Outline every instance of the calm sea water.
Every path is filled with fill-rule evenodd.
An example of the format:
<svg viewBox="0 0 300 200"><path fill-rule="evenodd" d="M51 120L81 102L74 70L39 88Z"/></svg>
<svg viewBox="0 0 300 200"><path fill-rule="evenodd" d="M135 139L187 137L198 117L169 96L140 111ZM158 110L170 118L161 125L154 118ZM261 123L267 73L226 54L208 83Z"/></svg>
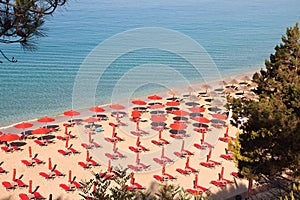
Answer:
<svg viewBox="0 0 300 200"><path fill-rule="evenodd" d="M68 109L72 108L72 94L75 77L83 61L98 44L118 33L136 28L151 27L160 27L174 30L189 36L203 46L212 58L223 76L237 75L243 72L256 70L262 68L264 62L274 50L274 46L280 42L281 35L285 33L286 27L294 25L300 18L300 2L296 0L279 0L275 1L267 0L245 0L241 1L229 0L163 0L115 0L105 1L101 0L79 1L71 0L67 6L48 19L46 25L48 37L37 40L40 49L34 52L25 52L17 45L0 45L1 49L5 51L7 55L16 57L18 63L13 64L6 62L0 65L0 126L4 126L21 121L40 117L46 115L57 115ZM108 78L102 81L97 89L96 102L100 104L109 102L109 97L114 84L121 78L123 74L135 66L149 63L162 64L177 66L178 70L183 73L193 81L197 80L193 72L189 73L188 66L185 61L167 52L148 50L141 50L128 53L116 60L106 72ZM149 91L154 92L153 87L148 87Z"/></svg>

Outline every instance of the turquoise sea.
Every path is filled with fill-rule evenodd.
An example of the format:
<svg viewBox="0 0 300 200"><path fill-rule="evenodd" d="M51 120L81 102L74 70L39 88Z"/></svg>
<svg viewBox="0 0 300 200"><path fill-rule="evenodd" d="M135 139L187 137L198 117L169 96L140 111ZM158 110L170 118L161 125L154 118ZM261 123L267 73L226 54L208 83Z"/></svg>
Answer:
<svg viewBox="0 0 300 200"><path fill-rule="evenodd" d="M214 61L222 77L238 75L245 72L257 70L263 67L264 60L268 58L270 53L274 52L275 45L280 43L281 35L285 33L286 27L293 26L300 18L300 0L244 0L240 1L232 0L151 0L92 0L88 1L70 0L67 6L48 18L45 26L48 37L37 39L39 50L32 52L24 52L19 45L8 45L0 44L0 48L10 57L14 56L19 62L13 64L4 61L0 66L0 126L4 126L21 121L33 119L47 115L52 116L60 114L64 111L72 108L72 95L74 83L78 70L85 59L96 46L117 34L133 29L149 27L155 27L173 30L188 36L200 44L204 48ZM202 79L190 70L185 60L169 52L152 49L143 49L130 52L116 59L106 71L106 77L98 86L96 92L96 104L109 103L113 87L123 74L134 68L135 66L149 64L174 66L182 74L193 82ZM146 87L145 91L149 93L154 92L153 87ZM139 79L144 78L142 74L134 78ZM151 40L151 36L146 40Z"/></svg>

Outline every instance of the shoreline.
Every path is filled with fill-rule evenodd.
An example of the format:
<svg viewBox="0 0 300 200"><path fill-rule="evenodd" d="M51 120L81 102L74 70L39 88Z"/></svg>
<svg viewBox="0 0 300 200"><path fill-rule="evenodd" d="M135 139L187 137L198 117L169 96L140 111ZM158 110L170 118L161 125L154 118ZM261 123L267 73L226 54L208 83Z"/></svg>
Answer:
<svg viewBox="0 0 300 200"><path fill-rule="evenodd" d="M247 76L252 79L252 75L256 72L260 72L260 68L256 70L246 71L241 74L232 75L223 77L220 81L219 79L210 80L207 82L196 81L194 82L190 82L191 87L198 87L202 84L208 84L212 86L216 86L221 84L218 83L221 81L233 79L238 79L244 76ZM0 131L5 132L3 133L7 132L6 129L11 129L15 125L22 122L23 121L18 121L11 124L7 125L0 126ZM65 117L62 113L66 111L68 109L65 109L60 112L58 111L54 113L61 113L59 114L47 114L46 116L52 117L56 119L56 120ZM40 116L32 119L24 120L24 121L32 123L37 122L35 121L44 116ZM181 87L183 88L174 88L179 91L180 91L181 94L185 94L186 90L186 88ZM161 96L166 97L167 90L161 92L157 92L156 94ZM122 99L117 103L123 104L121 103L125 104L126 109L127 108L126 99ZM146 99L148 95L146 94L135 98L138 99ZM87 112L89 108L83 108L75 111L82 112ZM111 104L109 103L104 103L106 104L97 105L104 108L106 108ZM89 117L84 115L80 114L79 117ZM59 124L59 121L55 121ZM93 106L92 104L91 107Z"/></svg>

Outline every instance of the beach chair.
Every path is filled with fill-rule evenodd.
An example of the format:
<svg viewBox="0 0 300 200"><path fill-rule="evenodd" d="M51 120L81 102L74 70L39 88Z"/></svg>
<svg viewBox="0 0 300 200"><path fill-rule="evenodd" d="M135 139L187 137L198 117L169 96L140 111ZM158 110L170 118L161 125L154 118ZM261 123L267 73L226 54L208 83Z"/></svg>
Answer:
<svg viewBox="0 0 300 200"><path fill-rule="evenodd" d="M65 184L59 184L60 187L67 192L72 191L76 190L75 189L75 187L71 187Z"/></svg>
<svg viewBox="0 0 300 200"><path fill-rule="evenodd" d="M170 134L170 137L177 139L183 139L184 138L183 134Z"/></svg>
<svg viewBox="0 0 300 200"><path fill-rule="evenodd" d="M233 159L232 155L225 154L221 154L220 157L226 160L230 160L229 161L233 160Z"/></svg>
<svg viewBox="0 0 300 200"><path fill-rule="evenodd" d="M163 141L151 140L152 143L158 146L161 146L165 143Z"/></svg>
<svg viewBox="0 0 300 200"><path fill-rule="evenodd" d="M193 189L188 189L185 191L193 195L198 195L202 193L203 192Z"/></svg>
<svg viewBox="0 0 300 200"><path fill-rule="evenodd" d="M7 171L0 166L0 173L8 173L8 171Z"/></svg>
<svg viewBox="0 0 300 200"><path fill-rule="evenodd" d="M41 160L35 157L31 159L33 160L33 161L38 164L44 164L44 161Z"/></svg>
<svg viewBox="0 0 300 200"><path fill-rule="evenodd" d="M183 169L179 168L177 168L176 171L183 175L190 175L190 172L187 171Z"/></svg>
<svg viewBox="0 0 300 200"><path fill-rule="evenodd" d="M34 198L37 199L47 199L45 197L40 194L40 193L36 191L37 192L33 192Z"/></svg>
<svg viewBox="0 0 300 200"><path fill-rule="evenodd" d="M129 164L128 167L129 168L133 170L134 171L141 171L141 168L138 167L131 164Z"/></svg>
<svg viewBox="0 0 300 200"><path fill-rule="evenodd" d="M157 181L164 182L165 181L164 177L157 175L153 175L154 179L159 180Z"/></svg>
<svg viewBox="0 0 300 200"><path fill-rule="evenodd" d="M44 172L40 172L39 175L46 179L50 179L55 177L54 176L46 173Z"/></svg>
<svg viewBox="0 0 300 200"><path fill-rule="evenodd" d="M67 139L67 137L60 136L56 136L56 138L63 141Z"/></svg>
<svg viewBox="0 0 300 200"><path fill-rule="evenodd" d="M100 148L101 146L101 145L93 141L90 143L96 148Z"/></svg>
<svg viewBox="0 0 300 200"><path fill-rule="evenodd" d="M71 147L69 147L68 150L69 150L74 154L80 154L80 152L75 149Z"/></svg>
<svg viewBox="0 0 300 200"><path fill-rule="evenodd" d="M21 193L20 195L19 193L20 200L29 200L32 198L29 198L27 194Z"/></svg>
<svg viewBox="0 0 300 200"><path fill-rule="evenodd" d="M109 153L105 153L105 157L106 156L111 159L116 159L119 158L115 155Z"/></svg>
<svg viewBox="0 0 300 200"><path fill-rule="evenodd" d="M28 185L24 183L21 179L18 179L14 181L17 183L18 187L25 188L23 187L28 187Z"/></svg>
<svg viewBox="0 0 300 200"><path fill-rule="evenodd" d="M176 177L166 173L163 174L164 179L169 180L173 180L178 179Z"/></svg>
<svg viewBox="0 0 300 200"><path fill-rule="evenodd" d="M208 147L206 145L202 145L197 143L194 143L194 147L195 147L202 150L202 149L206 149Z"/></svg>
<svg viewBox="0 0 300 200"><path fill-rule="evenodd" d="M226 183L225 182L213 180L212 182L211 180L211 184L212 184L218 187L225 187L226 185Z"/></svg>
<svg viewBox="0 0 300 200"><path fill-rule="evenodd" d="M208 162L213 163L215 165L221 165L221 162L216 161L212 160L208 160Z"/></svg>
<svg viewBox="0 0 300 200"><path fill-rule="evenodd" d="M83 143L81 143L81 146L86 149L91 149L93 146L89 144Z"/></svg>
<svg viewBox="0 0 300 200"><path fill-rule="evenodd" d="M73 152L70 151L67 151L60 149L57 151L61 154L65 156L65 155L69 155Z"/></svg>
<svg viewBox="0 0 300 200"><path fill-rule="evenodd" d="M87 162L91 165L94 166L100 166L100 164L94 160L90 158Z"/></svg>
<svg viewBox="0 0 300 200"><path fill-rule="evenodd" d="M205 166L203 167L211 168L215 167L215 164L210 162L200 162L200 165Z"/></svg>
<svg viewBox="0 0 300 200"><path fill-rule="evenodd" d="M15 189L16 185L12 184L11 183L7 181L3 181L2 184L5 188L7 190L11 190Z"/></svg>
<svg viewBox="0 0 300 200"><path fill-rule="evenodd" d="M149 168L150 166L151 165L146 165L142 163L139 163L139 165L143 170L144 168L144 170Z"/></svg>
<svg viewBox="0 0 300 200"><path fill-rule="evenodd" d="M7 146L2 146L1 148L4 152L8 153L13 151L13 148L11 148Z"/></svg>
<svg viewBox="0 0 300 200"><path fill-rule="evenodd" d="M87 169L91 167L86 163L82 162L78 162L78 166L79 165L85 169Z"/></svg>
<svg viewBox="0 0 300 200"><path fill-rule="evenodd" d="M78 190L78 188L82 188L82 185L79 183L75 181L72 181L71 184L74 185Z"/></svg>
<svg viewBox="0 0 300 200"><path fill-rule="evenodd" d="M186 154L179 152L174 152L174 156L175 155L180 158L184 158L186 155Z"/></svg>
<svg viewBox="0 0 300 200"><path fill-rule="evenodd" d="M26 160L22 160L20 161L28 167L30 166L34 166L35 164L35 162L33 162Z"/></svg>
<svg viewBox="0 0 300 200"><path fill-rule="evenodd" d="M40 146L47 146L47 142L39 140L34 140L34 142Z"/></svg>
<svg viewBox="0 0 300 200"><path fill-rule="evenodd" d="M51 171L57 176L65 176L65 174L64 174L58 170L56 170L56 169Z"/></svg>
<svg viewBox="0 0 300 200"><path fill-rule="evenodd" d="M157 158L153 158L153 160L157 163L162 165L164 162L162 159Z"/></svg>

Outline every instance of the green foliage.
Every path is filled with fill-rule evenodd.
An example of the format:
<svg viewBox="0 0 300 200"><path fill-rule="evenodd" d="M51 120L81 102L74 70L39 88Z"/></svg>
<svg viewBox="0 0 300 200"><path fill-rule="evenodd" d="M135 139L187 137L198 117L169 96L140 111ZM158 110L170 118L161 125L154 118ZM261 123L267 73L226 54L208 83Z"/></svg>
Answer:
<svg viewBox="0 0 300 200"><path fill-rule="evenodd" d="M253 82L257 83L257 88L253 91L259 96L258 100L240 99L236 99L228 97L228 107L231 107L233 111L233 125L240 128L241 132L237 136L233 150L235 154L235 161L240 172L248 178L257 180L262 176L266 177L279 176L283 173L288 174L296 179L300 174L300 90L300 31L297 23L294 27L287 28L286 36L282 36L282 44L275 46L275 53L270 55L270 60L266 60L265 64L266 68L253 75ZM248 119L246 123L240 124L237 117L245 117Z"/></svg>
<svg viewBox="0 0 300 200"><path fill-rule="evenodd" d="M36 49L35 38L45 36L43 25L47 16L52 15L57 8L64 5L68 0L38 0L40 1L32 0L6 0L4 1L0 1L0 43L10 44L13 43L20 43L24 49L31 50ZM15 58L9 59L0 49L0 52L6 60L12 62L16 62Z"/></svg>
<svg viewBox="0 0 300 200"><path fill-rule="evenodd" d="M188 193L182 188L178 186L167 184L161 184L157 192L153 194L156 191L152 191L134 190L130 191L127 186L127 182L128 182L131 176L127 174L127 169L114 168L115 177L113 179L109 178L105 178L106 174L104 173L100 175L97 173L93 173L94 178L87 180L81 182L82 186L80 196L86 200L148 200L192 200L190 199L199 200L208 199L198 194L194 196Z"/></svg>

